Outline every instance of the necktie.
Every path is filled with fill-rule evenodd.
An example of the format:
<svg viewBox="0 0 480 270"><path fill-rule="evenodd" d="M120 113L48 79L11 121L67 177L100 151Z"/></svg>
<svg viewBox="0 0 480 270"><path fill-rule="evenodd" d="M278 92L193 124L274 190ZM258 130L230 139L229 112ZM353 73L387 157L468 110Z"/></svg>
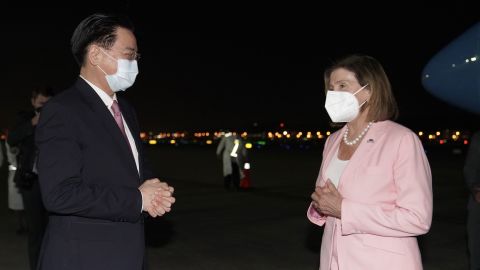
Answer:
<svg viewBox="0 0 480 270"><path fill-rule="evenodd" d="M115 99L111 107L111 108L114 114L114 118L116 122L122 133L127 141L128 143L128 138L126 134L125 128L123 122L122 115L117 101Z"/></svg>
<svg viewBox="0 0 480 270"><path fill-rule="evenodd" d="M111 108L114 114L114 118L124 137L132 154L133 154L133 151L132 146L130 143L126 134L125 128L123 123L122 114L120 110L120 108L117 101L115 99L111 107ZM138 170L138 165L137 168Z"/></svg>

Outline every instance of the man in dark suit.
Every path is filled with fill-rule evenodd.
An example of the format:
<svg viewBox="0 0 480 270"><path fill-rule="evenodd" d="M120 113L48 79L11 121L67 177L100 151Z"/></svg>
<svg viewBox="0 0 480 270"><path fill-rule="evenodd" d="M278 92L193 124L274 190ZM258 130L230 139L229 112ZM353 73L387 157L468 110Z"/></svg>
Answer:
<svg viewBox="0 0 480 270"><path fill-rule="evenodd" d="M37 174L37 149L34 143L35 130L39 119L41 109L45 104L53 95L52 89L48 87L41 87L33 90L32 93L31 102L33 109L19 112L14 125L9 132L7 141L10 146L19 148L19 153L17 157L17 170L14 179L15 183L22 195L25 212L25 216L28 232L28 245L29 265L32 270L36 269L43 236L47 225L47 214L42 201Z"/></svg>
<svg viewBox="0 0 480 270"><path fill-rule="evenodd" d="M74 85L51 100L43 110L37 130L36 139L39 150L39 179L44 203L50 214L39 262L40 268L49 270L66 269L70 270L81 269L95 270L99 269L132 270L145 268L145 248L143 211L155 218L169 212L174 201L173 188L156 178L147 167L139 135L140 130L133 108L117 92L128 88L133 84L138 72L137 63L138 57L136 40L131 22L126 17L95 14L83 20L74 31L71 41L73 55L80 66L80 76Z"/></svg>

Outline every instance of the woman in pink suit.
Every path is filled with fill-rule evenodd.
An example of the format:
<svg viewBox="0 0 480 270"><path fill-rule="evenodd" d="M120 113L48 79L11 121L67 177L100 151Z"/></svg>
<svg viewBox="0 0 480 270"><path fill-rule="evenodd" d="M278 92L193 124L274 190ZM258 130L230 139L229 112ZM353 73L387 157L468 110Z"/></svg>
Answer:
<svg viewBox="0 0 480 270"><path fill-rule="evenodd" d="M325 107L333 123L346 123L341 129L331 135L326 141L323 153L323 159L315 190L311 196L312 202L307 212L310 221L320 226L325 226L321 245L320 262L320 270L338 269L345 270L403 270L423 269L416 236L429 232L432 216L432 183L430 167L421 143L416 134L407 128L392 121L396 118L398 111L389 81L380 63L370 56L354 55L342 59L327 70L324 75L326 94Z"/></svg>

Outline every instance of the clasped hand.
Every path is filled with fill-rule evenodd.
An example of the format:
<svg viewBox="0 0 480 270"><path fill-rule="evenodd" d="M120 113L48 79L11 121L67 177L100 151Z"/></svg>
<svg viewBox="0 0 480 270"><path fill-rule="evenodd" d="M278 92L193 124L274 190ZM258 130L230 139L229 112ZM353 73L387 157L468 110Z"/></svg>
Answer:
<svg viewBox="0 0 480 270"><path fill-rule="evenodd" d="M163 216L166 213L171 211L171 207L175 201L175 199L173 196L174 188L170 186L165 182L161 182L158 178L154 178L145 181L139 188L142 195L143 205L143 209L141 210L148 212L151 217Z"/></svg>
<svg viewBox="0 0 480 270"><path fill-rule="evenodd" d="M341 218L341 207L343 198L337 189L329 179L328 179L323 187L317 186L311 196L312 200L312 206L321 214L338 218Z"/></svg>

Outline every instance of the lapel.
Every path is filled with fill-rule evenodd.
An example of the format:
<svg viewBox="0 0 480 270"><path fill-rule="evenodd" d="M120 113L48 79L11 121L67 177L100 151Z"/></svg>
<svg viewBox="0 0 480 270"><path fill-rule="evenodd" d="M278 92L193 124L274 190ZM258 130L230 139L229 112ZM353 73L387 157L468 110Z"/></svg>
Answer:
<svg viewBox="0 0 480 270"><path fill-rule="evenodd" d="M390 121L383 121L381 122L377 122L372 125L367 133L352 156L345 169L340 179L338 189L340 191L346 182L353 178L353 174L359 166L362 166L362 162L365 161L369 154L375 146L379 144L381 136L385 133L386 129L384 128L388 123ZM346 128L345 126L331 136L332 141L325 154L325 161L321 171L322 176L321 185L323 185L327 179L326 173L326 169L329 165L334 155L336 154Z"/></svg>
<svg viewBox="0 0 480 270"><path fill-rule="evenodd" d="M142 164L141 157L143 153L139 136L140 132L138 128L137 122L135 117L132 112L131 108L125 100L117 94L117 99L119 103L119 106L122 112L122 115L131 133L134 140L135 146L137 150L139 162L139 170L136 172L141 176L142 176L140 172L141 172ZM133 160L134 162L134 166L135 164L135 160ZM133 154L132 157L133 159ZM135 168L136 170L136 165Z"/></svg>
<svg viewBox="0 0 480 270"><path fill-rule="evenodd" d="M337 150L343 134L345 130L345 126L333 134L331 135L330 140L332 140L329 144L324 157L323 156L324 160L321 171L321 179L320 186L323 186L327 180L326 171L333 157L337 152Z"/></svg>
<svg viewBox="0 0 480 270"><path fill-rule="evenodd" d="M111 112L105 105L101 99L88 83L79 77L75 85L81 94L84 99L96 116L96 120L98 120L108 134L108 138L112 138L113 144L117 147L113 147L125 158L122 159L131 170L134 170L135 174L138 175L138 173L132 151L126 139L123 135L116 122ZM130 119L130 123L126 122L128 123L130 129L132 127ZM122 113L123 116L123 110Z"/></svg>
<svg viewBox="0 0 480 270"><path fill-rule="evenodd" d="M390 121L374 122L365 136L361 141L357 149L353 154L344 171L340 179L339 186L338 190L341 190L345 184L345 183L354 178L354 174L360 166L365 166L364 162L368 161L368 158L372 150L379 146L381 137L386 131L385 125ZM341 138L343 136L338 136ZM337 142L340 143L340 140ZM337 147L338 150L338 144Z"/></svg>

